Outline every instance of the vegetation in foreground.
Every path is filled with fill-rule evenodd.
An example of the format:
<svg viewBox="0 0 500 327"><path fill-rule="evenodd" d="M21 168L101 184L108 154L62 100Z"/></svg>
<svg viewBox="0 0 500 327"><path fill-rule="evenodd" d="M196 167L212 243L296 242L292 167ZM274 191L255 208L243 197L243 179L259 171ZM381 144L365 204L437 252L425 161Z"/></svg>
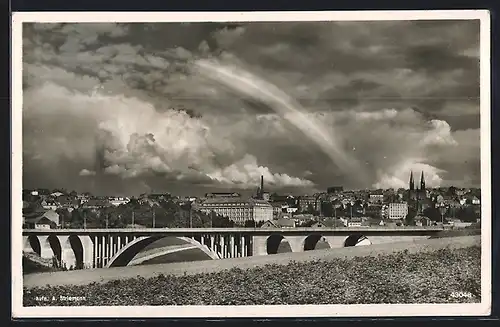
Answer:
<svg viewBox="0 0 500 327"><path fill-rule="evenodd" d="M405 251L390 255L298 263L294 262L284 265L268 265L245 270L236 268L222 272L179 277L161 275L148 279L140 277L129 279L112 281L103 284L95 283L83 286L65 286L24 289L23 306L57 306L80 305L95 306L114 305L118 306L137 305L257 305L302 304L357 304L380 303L465 303L480 302L480 246L461 249L444 249L428 253L410 254Z"/></svg>

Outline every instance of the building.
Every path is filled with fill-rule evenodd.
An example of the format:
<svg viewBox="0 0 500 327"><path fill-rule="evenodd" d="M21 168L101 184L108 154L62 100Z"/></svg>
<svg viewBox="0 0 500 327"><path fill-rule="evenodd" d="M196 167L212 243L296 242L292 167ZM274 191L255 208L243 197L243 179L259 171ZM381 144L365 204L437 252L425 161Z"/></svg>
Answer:
<svg viewBox="0 0 500 327"><path fill-rule="evenodd" d="M287 202L272 202L271 204L273 208L273 219L277 219L281 217L281 214L285 211L283 210L289 206L285 203Z"/></svg>
<svg viewBox="0 0 500 327"><path fill-rule="evenodd" d="M58 207L65 208L76 208L80 206L80 201L69 196L64 195L60 195L62 196L57 197L56 201L58 205Z"/></svg>
<svg viewBox="0 0 500 327"><path fill-rule="evenodd" d="M269 221L264 222L261 227L262 228L276 228L278 227L273 221L267 220Z"/></svg>
<svg viewBox="0 0 500 327"><path fill-rule="evenodd" d="M432 221L428 217L419 215L415 217L414 220L416 226L430 226L432 225Z"/></svg>
<svg viewBox="0 0 500 327"><path fill-rule="evenodd" d="M415 184L413 176L413 172L411 170L410 174L409 187L407 202L410 207L414 208L419 213L423 211L422 207L422 203L427 199L427 193L425 179L423 170L421 173L420 184L420 188L416 187L415 189Z"/></svg>
<svg viewBox="0 0 500 327"><path fill-rule="evenodd" d="M270 201L271 196L270 193L265 191L264 188L264 177L261 175L260 185L257 190L257 194L255 195L255 199L263 200L266 201Z"/></svg>
<svg viewBox="0 0 500 327"><path fill-rule="evenodd" d="M382 216L382 207L384 206L377 204L372 204L374 205L369 205L364 207L364 214L369 216L376 217L378 217L377 218Z"/></svg>
<svg viewBox="0 0 500 327"><path fill-rule="evenodd" d="M45 210L43 211L34 212L32 213L23 215L23 222L24 228L33 229L54 229L60 226L60 216L53 210Z"/></svg>
<svg viewBox="0 0 500 327"><path fill-rule="evenodd" d="M384 199L384 195L381 193L377 193L373 194L370 194L369 197L369 201L370 203L379 204L383 203Z"/></svg>
<svg viewBox="0 0 500 327"><path fill-rule="evenodd" d="M93 209L97 209L111 206L111 203L106 199L99 199L95 198L97 199L90 199L81 206L84 208Z"/></svg>
<svg viewBox="0 0 500 327"><path fill-rule="evenodd" d="M41 203L42 208L46 209L47 210L54 210L54 211L59 207L57 203L53 200L50 200L46 199L48 200L42 200Z"/></svg>
<svg viewBox="0 0 500 327"><path fill-rule="evenodd" d="M113 197L109 199L110 204L116 207L117 206L129 203L130 201L130 199L126 197Z"/></svg>
<svg viewBox="0 0 500 327"><path fill-rule="evenodd" d="M388 205L387 212L387 217L392 220L399 219L405 219L408 213L408 204L406 203L391 203Z"/></svg>
<svg viewBox="0 0 500 327"><path fill-rule="evenodd" d="M240 198L241 196L241 194L236 192L217 192L213 193L207 193L205 194L205 198Z"/></svg>
<svg viewBox="0 0 500 327"><path fill-rule="evenodd" d="M327 189L327 193L330 194L342 193L344 189L343 186L331 186L333 187L328 187Z"/></svg>
<svg viewBox="0 0 500 327"><path fill-rule="evenodd" d="M355 218L353 218L346 220L345 226L348 227L369 227L369 223L365 220L361 218L357 217Z"/></svg>
<svg viewBox="0 0 500 327"><path fill-rule="evenodd" d="M235 222L242 223L248 220L260 221L273 220L273 206L266 201L255 199L246 200L239 198L210 198L199 204L199 210L207 214L214 212L219 215L226 217Z"/></svg>
<svg viewBox="0 0 500 327"><path fill-rule="evenodd" d="M273 222L279 227L286 228L292 228L296 227L296 223L295 220L287 218L281 218Z"/></svg>
<svg viewBox="0 0 500 327"><path fill-rule="evenodd" d="M309 210L310 208L314 211L319 211L319 207L318 203L319 203L316 196L310 196L306 195L304 196L300 196L298 200L298 205L301 213Z"/></svg>
<svg viewBox="0 0 500 327"><path fill-rule="evenodd" d="M340 227L344 226L344 222L339 219L336 219L333 218L329 219L325 219L321 221L315 222L310 226L313 228L331 228Z"/></svg>

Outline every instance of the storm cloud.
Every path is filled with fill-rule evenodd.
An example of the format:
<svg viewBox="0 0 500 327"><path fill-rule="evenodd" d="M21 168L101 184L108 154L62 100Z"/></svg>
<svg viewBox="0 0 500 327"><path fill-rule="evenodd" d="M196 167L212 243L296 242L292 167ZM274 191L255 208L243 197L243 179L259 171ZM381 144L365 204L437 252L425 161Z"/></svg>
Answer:
<svg viewBox="0 0 500 327"><path fill-rule="evenodd" d="M277 191L299 189L303 193L322 190L331 185L341 184L348 188L406 187L410 170L426 172L428 185L478 186L480 182L479 111L479 21L409 21L405 22L346 22L254 23L231 25L215 23L95 24L25 24L23 51L23 167L25 187L60 187L97 192L137 193L152 189L190 194L219 189L255 190L262 174L270 188Z"/></svg>

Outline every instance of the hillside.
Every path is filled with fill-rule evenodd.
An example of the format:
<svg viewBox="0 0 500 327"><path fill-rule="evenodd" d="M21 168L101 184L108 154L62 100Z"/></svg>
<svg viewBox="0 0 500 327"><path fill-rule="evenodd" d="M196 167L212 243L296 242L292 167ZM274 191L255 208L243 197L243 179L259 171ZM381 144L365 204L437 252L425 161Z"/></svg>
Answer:
<svg viewBox="0 0 500 327"><path fill-rule="evenodd" d="M93 283L82 285L36 287L24 288L23 302L25 306L42 305L186 305L255 305L278 304L335 304L420 303L480 303L481 249L475 240L465 240L458 246L440 246L434 242L426 245L414 246L409 249L369 255L356 255L318 258L314 255L308 260L286 262L278 259L275 263L242 268L237 265L209 273L173 274L168 265L158 265L157 272L162 268L163 273L145 278L144 275L128 278L124 277L103 283ZM36 300L38 296L54 296L55 300L50 302L40 302ZM78 297L79 301L62 301L59 295ZM223 264L232 260L216 260ZM283 255L266 256L277 258ZM453 294L464 294L460 298Z"/></svg>

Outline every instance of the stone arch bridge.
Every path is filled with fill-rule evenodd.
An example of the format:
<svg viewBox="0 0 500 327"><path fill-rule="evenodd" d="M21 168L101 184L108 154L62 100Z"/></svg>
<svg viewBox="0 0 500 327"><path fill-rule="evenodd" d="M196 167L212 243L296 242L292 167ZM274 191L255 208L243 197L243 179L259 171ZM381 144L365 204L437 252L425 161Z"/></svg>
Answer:
<svg viewBox="0 0 500 327"><path fill-rule="evenodd" d="M347 228L182 228L110 229L55 229L37 230L31 229L23 230L23 251L36 253L43 258L56 258L68 267L83 268L99 268L125 266L129 264L139 252L154 242L167 237L173 238L188 246L179 247L155 253L159 256L173 252L196 248L205 253L207 259L221 259L273 254L278 253L278 248L283 241L287 241L292 252L300 252L314 249L320 240L328 244L330 248L410 241L428 238L444 229L440 227L401 227L397 228L375 227L349 227Z"/></svg>

